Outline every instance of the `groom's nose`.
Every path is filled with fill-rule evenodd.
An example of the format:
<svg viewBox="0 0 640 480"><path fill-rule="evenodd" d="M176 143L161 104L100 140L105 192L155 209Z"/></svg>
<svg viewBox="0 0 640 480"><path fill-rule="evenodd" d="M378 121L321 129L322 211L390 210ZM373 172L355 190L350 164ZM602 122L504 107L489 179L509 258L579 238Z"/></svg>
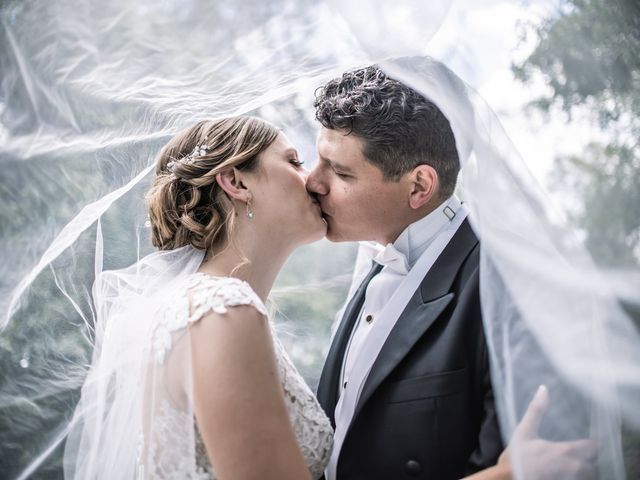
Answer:
<svg viewBox="0 0 640 480"><path fill-rule="evenodd" d="M326 181L324 180L322 172L318 164L315 168L310 171L307 177L306 182L306 187L307 191L320 195L326 195L329 190Z"/></svg>

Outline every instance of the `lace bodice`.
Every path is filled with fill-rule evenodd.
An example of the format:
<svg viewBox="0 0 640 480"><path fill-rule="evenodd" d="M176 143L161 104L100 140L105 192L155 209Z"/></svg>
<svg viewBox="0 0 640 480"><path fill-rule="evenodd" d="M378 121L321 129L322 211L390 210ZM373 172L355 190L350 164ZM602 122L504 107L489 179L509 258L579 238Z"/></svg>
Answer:
<svg viewBox="0 0 640 480"><path fill-rule="evenodd" d="M180 344L188 326L211 311L224 315L230 306L251 305L267 317L267 310L261 300L246 282L230 277L213 277L200 272L188 277L186 284L175 290L161 310L153 330L152 341L153 357L156 363L154 367L154 378L162 380L153 387L162 392L151 396L157 400L149 402L153 427L141 437L138 459L138 476L145 478L183 478L216 479L215 472L208 459L203 442L198 432L192 406L178 395L163 393L169 388L161 382L170 383L172 368L169 364L178 362L179 354L174 355L174 350L180 350ZM312 392L296 369L272 328L275 355L290 421L307 465L314 478L320 478L330 456L333 439L333 432L329 421Z"/></svg>

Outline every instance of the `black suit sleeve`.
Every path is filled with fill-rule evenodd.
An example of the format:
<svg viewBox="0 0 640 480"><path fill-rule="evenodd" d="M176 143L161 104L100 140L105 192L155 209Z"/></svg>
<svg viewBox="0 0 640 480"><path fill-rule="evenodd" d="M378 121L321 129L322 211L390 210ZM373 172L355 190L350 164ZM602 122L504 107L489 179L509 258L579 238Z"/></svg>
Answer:
<svg viewBox="0 0 640 480"><path fill-rule="evenodd" d="M504 448L499 426L494 394L491 382L488 353L483 333L482 336L482 345L480 349L480 354L481 358L478 364L482 370L479 374L482 400L480 404L481 408L478 413L480 416L480 426L477 445L468 460L466 468L466 474L468 475L496 464L498 458Z"/></svg>
<svg viewBox="0 0 640 480"><path fill-rule="evenodd" d="M465 313L469 318L476 317L466 326L473 331L472 338L467 347L473 354L474 375L473 412L474 424L478 426L476 443L465 467L465 474L468 475L496 464L499 456L503 452L504 446L499 425L494 393L492 385L489 353L482 318L482 311L480 297L480 282L479 249L475 249L470 257L471 261L467 262L463 268L461 277L464 285L461 296L465 306L470 307Z"/></svg>

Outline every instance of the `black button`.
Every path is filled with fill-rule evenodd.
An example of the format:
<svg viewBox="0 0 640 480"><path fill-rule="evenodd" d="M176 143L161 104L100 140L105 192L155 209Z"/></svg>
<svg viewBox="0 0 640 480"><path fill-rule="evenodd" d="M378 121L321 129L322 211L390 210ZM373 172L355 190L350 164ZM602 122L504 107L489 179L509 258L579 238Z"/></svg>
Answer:
<svg viewBox="0 0 640 480"><path fill-rule="evenodd" d="M422 470L420 463L414 460L409 460L405 465L405 471L409 474L413 476L417 476Z"/></svg>
<svg viewBox="0 0 640 480"><path fill-rule="evenodd" d="M371 315L367 315L365 319L367 323L371 323L373 320L373 316Z"/></svg>

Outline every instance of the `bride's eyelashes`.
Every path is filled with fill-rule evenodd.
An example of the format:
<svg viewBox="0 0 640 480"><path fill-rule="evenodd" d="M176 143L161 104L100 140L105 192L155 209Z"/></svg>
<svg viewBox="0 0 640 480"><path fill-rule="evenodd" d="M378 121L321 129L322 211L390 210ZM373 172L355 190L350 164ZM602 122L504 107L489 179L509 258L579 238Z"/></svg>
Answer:
<svg viewBox="0 0 640 480"><path fill-rule="evenodd" d="M304 165L304 161L296 159L297 158L293 158L288 161L291 163L291 164L297 167L301 167Z"/></svg>

